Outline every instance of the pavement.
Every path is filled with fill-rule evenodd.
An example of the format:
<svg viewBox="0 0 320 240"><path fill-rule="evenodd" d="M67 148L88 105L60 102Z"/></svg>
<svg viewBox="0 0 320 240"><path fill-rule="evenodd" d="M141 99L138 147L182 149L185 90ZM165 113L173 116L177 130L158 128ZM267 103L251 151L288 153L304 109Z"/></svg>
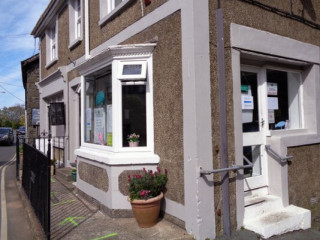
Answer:
<svg viewBox="0 0 320 240"><path fill-rule="evenodd" d="M77 195L77 191L75 185L55 175L51 179L51 239L56 240L60 239L65 240L100 240L104 239L111 240L125 240L129 239L134 240L146 240L150 239L157 240L193 240L192 236L188 234L185 230L169 222L164 219L160 219L156 226L149 228L139 228L134 218L111 218L97 209L94 205ZM18 187L25 206L26 211L33 229L34 239L41 240L46 238L36 217L31 208L27 198L18 181Z"/></svg>
<svg viewBox="0 0 320 240"><path fill-rule="evenodd" d="M54 175L51 180L51 239L56 240L60 239L65 240L100 240L104 239L111 240L125 240L129 239L134 240L146 240L150 239L155 240L190 240L194 238L185 231L185 230L163 219L160 220L157 225L151 228L139 228L134 218L111 218L97 209L94 205L77 195L77 191L74 184ZM271 240L320 240L320 232L314 228L309 230L297 231L269 238ZM34 239L39 240L46 239L44 234L20 185L20 182L17 182L23 202L33 230ZM221 236L217 237L216 240L262 240L260 236L252 232L245 230L240 230L233 233L231 237Z"/></svg>

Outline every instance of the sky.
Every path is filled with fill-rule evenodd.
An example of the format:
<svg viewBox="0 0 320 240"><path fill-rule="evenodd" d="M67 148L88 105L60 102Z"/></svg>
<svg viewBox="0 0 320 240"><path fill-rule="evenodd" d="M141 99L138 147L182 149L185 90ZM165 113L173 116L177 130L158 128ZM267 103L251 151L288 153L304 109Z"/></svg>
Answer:
<svg viewBox="0 0 320 240"><path fill-rule="evenodd" d="M35 40L30 34L39 18L45 9L49 2L49 0L0 0L0 110L4 107L10 107L19 104L24 104L25 95L24 94L24 90L22 82L21 65L21 61L29 58L38 52L38 39Z"/></svg>

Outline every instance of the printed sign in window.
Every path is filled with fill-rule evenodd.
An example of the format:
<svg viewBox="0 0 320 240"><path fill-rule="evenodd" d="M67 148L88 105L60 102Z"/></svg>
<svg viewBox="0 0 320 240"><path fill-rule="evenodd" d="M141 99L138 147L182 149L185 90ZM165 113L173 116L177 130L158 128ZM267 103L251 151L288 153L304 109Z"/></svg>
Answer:
<svg viewBox="0 0 320 240"><path fill-rule="evenodd" d="M254 109L253 97L251 96L246 95L242 95L241 97L242 101L242 109L245 109L250 110Z"/></svg>
<svg viewBox="0 0 320 240"><path fill-rule="evenodd" d="M279 84L275 83L268 82L267 85L267 89L268 95L273 96L277 96L278 94L278 85Z"/></svg>

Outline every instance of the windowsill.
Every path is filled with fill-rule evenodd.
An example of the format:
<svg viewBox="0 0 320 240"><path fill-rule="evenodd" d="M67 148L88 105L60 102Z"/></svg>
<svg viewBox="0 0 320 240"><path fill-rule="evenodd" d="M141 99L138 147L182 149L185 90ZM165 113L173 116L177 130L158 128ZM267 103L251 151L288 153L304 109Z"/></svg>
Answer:
<svg viewBox="0 0 320 240"><path fill-rule="evenodd" d="M124 152L119 153L111 152L84 147L80 147L80 148L75 150L75 154L80 157L99 162L104 163L108 165L128 165L151 164L158 164L160 159L159 156L153 153L149 152L128 152L124 153Z"/></svg>
<svg viewBox="0 0 320 240"><path fill-rule="evenodd" d="M71 42L68 47L70 50L74 48L79 44L80 44L82 40L82 37L83 36L79 37Z"/></svg>
<svg viewBox="0 0 320 240"><path fill-rule="evenodd" d="M101 26L121 12L126 5L132 1L134 0L126 0L121 3L113 10L109 13L105 15L105 16L101 18L99 22L99 26Z"/></svg>
<svg viewBox="0 0 320 240"><path fill-rule="evenodd" d="M268 136L295 136L303 134L304 136L304 134L308 134L309 133L307 129L282 129L280 130L269 130L269 132Z"/></svg>
<svg viewBox="0 0 320 240"><path fill-rule="evenodd" d="M47 69L51 67L53 65L58 61L58 58L56 58L54 59L48 63L46 64L45 68Z"/></svg>

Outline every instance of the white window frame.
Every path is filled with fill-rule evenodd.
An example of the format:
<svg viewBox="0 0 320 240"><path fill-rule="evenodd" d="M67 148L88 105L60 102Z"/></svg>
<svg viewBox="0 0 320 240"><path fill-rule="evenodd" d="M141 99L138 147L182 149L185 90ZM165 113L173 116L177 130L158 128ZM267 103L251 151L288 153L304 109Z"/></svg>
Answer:
<svg viewBox="0 0 320 240"><path fill-rule="evenodd" d="M88 62L79 67L79 72L82 76L81 85L85 87L85 77L93 73L111 65L112 71L112 120L113 146L104 146L97 144L85 142L85 118L83 113L81 121L81 147L74 152L78 155L82 157L111 165L136 164L155 164L159 162L159 156L154 153L154 131L153 108L153 80L152 53L150 51L156 44L143 44L141 45L129 45L129 49L125 46L116 46L110 47L111 50L105 52L95 57ZM146 118L147 146L133 147L123 147L122 138L122 86L124 85L135 84L146 84ZM126 62L146 62L148 70L146 74L147 81L136 80L128 81L124 81L118 78L119 64ZM82 112L86 113L85 106L85 91L81 91L81 100ZM124 51L128 54L123 55Z"/></svg>
<svg viewBox="0 0 320 240"><path fill-rule="evenodd" d="M73 47L81 41L82 41L82 23L83 25L82 16L82 0L69 0L69 48Z"/></svg>
<svg viewBox="0 0 320 240"><path fill-rule="evenodd" d="M53 23L52 22L51 26L46 29L46 68L50 67L53 64L58 60L58 16Z"/></svg>
<svg viewBox="0 0 320 240"><path fill-rule="evenodd" d="M145 61L120 61L118 64L118 73L117 75L118 79L126 81L126 80L130 81L131 80L147 80L147 62ZM124 75L123 72L123 67L128 65L141 65L141 73L139 74Z"/></svg>
<svg viewBox="0 0 320 240"><path fill-rule="evenodd" d="M100 18L99 25L103 25L106 21L113 17L118 12L127 4L134 0L121 0L122 2L116 6L115 5L115 0L99 0L100 14Z"/></svg>

